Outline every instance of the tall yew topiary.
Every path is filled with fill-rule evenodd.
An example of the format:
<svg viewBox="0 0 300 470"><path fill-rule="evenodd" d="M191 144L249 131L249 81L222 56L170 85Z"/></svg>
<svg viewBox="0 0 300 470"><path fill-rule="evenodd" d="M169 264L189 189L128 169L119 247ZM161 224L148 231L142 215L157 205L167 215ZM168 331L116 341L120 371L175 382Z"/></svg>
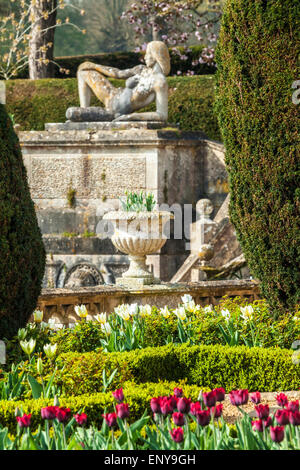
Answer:
<svg viewBox="0 0 300 470"><path fill-rule="evenodd" d="M35 307L40 290L45 266L45 252L33 204L28 187L26 171L23 162L18 139L13 129L11 120L7 113L4 105L0 105L0 338L13 336L20 327L24 326Z"/></svg>
<svg viewBox="0 0 300 470"><path fill-rule="evenodd" d="M300 104L293 104L293 83L300 78L300 3L296 0L226 0L217 53L218 72L217 76L216 109L226 148L226 161L229 174L231 198L230 215L251 271L261 282L261 290L277 316L284 309L292 309L300 299L300 237L299 210L300 206L299 167Z"/></svg>

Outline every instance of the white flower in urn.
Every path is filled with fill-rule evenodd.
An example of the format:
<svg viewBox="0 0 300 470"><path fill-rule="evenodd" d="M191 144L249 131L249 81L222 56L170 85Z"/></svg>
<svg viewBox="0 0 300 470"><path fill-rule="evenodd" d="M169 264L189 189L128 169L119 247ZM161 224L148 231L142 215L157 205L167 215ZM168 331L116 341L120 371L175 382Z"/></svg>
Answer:
<svg viewBox="0 0 300 470"><path fill-rule="evenodd" d="M81 318L86 318L88 314L88 313L87 309L85 305L76 305L74 308L75 311L77 315Z"/></svg>
<svg viewBox="0 0 300 470"><path fill-rule="evenodd" d="M222 309L221 312L221 314L224 318L226 322L230 322L229 321L231 317L231 315L228 309Z"/></svg>
<svg viewBox="0 0 300 470"><path fill-rule="evenodd" d="M240 309L242 313L240 316L244 321L246 323L250 320L254 319L253 318L253 314L254 310L252 306L250 304L249 306L241 307L240 308Z"/></svg>

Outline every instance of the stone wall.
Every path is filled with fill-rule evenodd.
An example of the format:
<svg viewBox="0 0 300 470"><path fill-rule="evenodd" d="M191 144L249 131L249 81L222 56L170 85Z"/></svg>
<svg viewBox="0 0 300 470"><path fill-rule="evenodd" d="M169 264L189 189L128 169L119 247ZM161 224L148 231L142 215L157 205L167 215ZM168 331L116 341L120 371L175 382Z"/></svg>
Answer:
<svg viewBox="0 0 300 470"><path fill-rule="evenodd" d="M20 132L19 136L32 195L36 208L39 224L43 234L48 257L44 287L61 287L65 285L79 285L83 277L88 286L100 282L113 283L115 278L128 268L127 257L116 251L109 239L99 239L99 223L106 211L118 209L120 197L124 196L125 190L152 192L159 204L190 204L195 218L195 205L200 198L208 197L212 200L216 213L227 196L227 177L224 164L224 149L222 145L207 140L201 132L182 132L177 129L127 129L60 131L56 124L51 131L35 132ZM147 261L155 276L168 282L189 255L189 221L186 225L182 240L169 239L160 254L149 257ZM71 208L72 197L75 202Z"/></svg>
<svg viewBox="0 0 300 470"><path fill-rule="evenodd" d="M51 317L56 323L67 325L79 321L74 309L75 305L79 305L83 304L87 306L90 318L98 313L104 312L111 313L115 307L123 303L129 303L148 304L159 307L163 307L167 305L171 308L175 308L181 302L181 298L184 294L188 294L192 296L197 304L204 306L209 304L214 305L218 304L221 298L226 295L230 297L240 296L247 299L250 302L260 298L259 286L257 282L244 280L239 280L235 281L216 281L192 283L166 284L155 286L145 286L138 290L114 286L103 286L68 289L44 289L38 301L37 308L44 312L44 321L48 321Z"/></svg>

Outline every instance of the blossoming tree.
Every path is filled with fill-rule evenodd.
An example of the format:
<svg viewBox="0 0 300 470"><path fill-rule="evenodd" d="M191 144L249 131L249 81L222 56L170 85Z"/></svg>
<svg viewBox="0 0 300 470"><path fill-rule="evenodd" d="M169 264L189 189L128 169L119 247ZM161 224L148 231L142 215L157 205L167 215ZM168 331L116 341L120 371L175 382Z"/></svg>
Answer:
<svg viewBox="0 0 300 470"><path fill-rule="evenodd" d="M53 57L54 37L55 29L59 26L70 24L67 17L63 22L57 18L57 11L67 6L73 8L80 9L62 0L11 0L7 15L0 18L0 77L7 80L16 76L28 63L29 67L29 74L31 79L45 78L53 75ZM84 33L74 24L71 25ZM84 10L81 10L81 14L84 14Z"/></svg>
<svg viewBox="0 0 300 470"><path fill-rule="evenodd" d="M144 40L163 40L171 49L171 53L179 55L182 60L187 60L187 53L190 51L188 46L197 42L204 46L199 58L192 65L196 66L198 62L203 63L214 64L214 60L215 44L217 39L216 30L216 26L220 19L222 10L223 0L170 0L166 1L146 0L139 0L130 4L129 9L122 13L122 18L127 20L133 26L135 33L135 39L140 42L142 37ZM137 52L145 47L145 43L142 47L138 47Z"/></svg>

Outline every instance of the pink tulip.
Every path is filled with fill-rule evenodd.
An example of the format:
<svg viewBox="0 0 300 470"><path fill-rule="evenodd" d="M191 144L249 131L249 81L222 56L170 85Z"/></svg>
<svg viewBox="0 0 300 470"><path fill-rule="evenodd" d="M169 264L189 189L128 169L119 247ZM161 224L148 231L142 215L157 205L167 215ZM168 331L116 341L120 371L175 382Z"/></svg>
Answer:
<svg viewBox="0 0 300 470"><path fill-rule="evenodd" d="M284 438L284 427L282 426L272 427L271 425L270 430L270 435L273 442L280 443Z"/></svg>
<svg viewBox="0 0 300 470"><path fill-rule="evenodd" d="M255 408L258 418L263 419L267 419L269 415L269 405L267 404L265 405L261 404L257 406L255 406Z"/></svg>
<svg viewBox="0 0 300 470"><path fill-rule="evenodd" d="M30 427L31 421L31 414L23 414L23 416L21 417L17 416L16 419L18 424L20 428L26 428Z"/></svg>
<svg viewBox="0 0 300 470"><path fill-rule="evenodd" d="M121 403L116 405L117 414L118 418L123 419L129 418L129 405L127 404Z"/></svg>
<svg viewBox="0 0 300 470"><path fill-rule="evenodd" d="M121 388L113 392L112 393L113 396L117 402L118 403L122 403L124 400L124 396L123 389Z"/></svg>
<svg viewBox="0 0 300 470"><path fill-rule="evenodd" d="M258 404L261 402L261 396L260 392L256 391L258 392L253 393L250 395L250 399L253 403Z"/></svg>
<svg viewBox="0 0 300 470"><path fill-rule="evenodd" d="M249 394L247 389L243 389L239 390L235 390L230 392L229 395L232 405L239 406L243 405L248 403Z"/></svg>
<svg viewBox="0 0 300 470"><path fill-rule="evenodd" d="M173 441L177 443L181 443L184 439L184 435L183 431L181 427L177 428L176 428L169 432L171 436Z"/></svg>

